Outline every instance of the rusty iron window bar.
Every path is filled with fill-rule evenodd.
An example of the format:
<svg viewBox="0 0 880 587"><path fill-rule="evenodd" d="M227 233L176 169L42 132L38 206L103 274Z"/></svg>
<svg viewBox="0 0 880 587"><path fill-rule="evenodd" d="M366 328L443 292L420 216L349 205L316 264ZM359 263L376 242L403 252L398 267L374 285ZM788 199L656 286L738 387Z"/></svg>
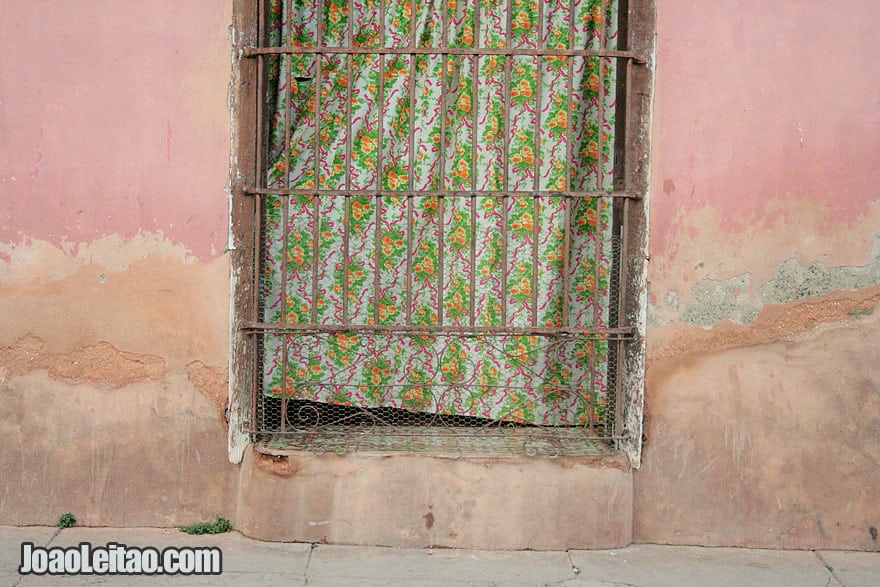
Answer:
<svg viewBox="0 0 880 587"><path fill-rule="evenodd" d="M242 191L254 200L253 316L241 322L240 331L254 340L250 433L270 447L342 452L348 450L505 451L550 455L603 453L610 445L592 442L628 439L621 422L623 355L635 329L627 324L628 206L642 197L624 177L630 127L622 121L630 95L630 67L646 64L644 55L628 50L626 1L602 0L538 2L531 47L481 46L480 21L488 12L486 0L450 2L412 2L416 9L439 5L440 42L424 44L416 32L429 26L412 18L406 34L392 40L386 14L395 0L381 0L373 14L374 37L366 45L355 39L353 9L369 2L311 1L311 22L296 21L285 0L260 1L258 46L244 50L243 57L255 60L255 183ZM383 186L384 165L396 155L384 144L393 121L386 110L393 59L403 83L399 114L415 127L416 96L431 84L416 74L426 63L439 69L439 145L432 180L416 186L416 158L424 146L413 127L396 156L410 172L400 185ZM564 392L585 397L585 421L530 421L509 411L489 417L451 410L444 398L474 398L474 388L486 393L520 391L555 402ZM313 377L295 372L323 367L324 355L364 345L350 360L379 365L393 349L410 345L414 350L403 361L437 362L429 371L443 381L399 379L393 383L370 385L340 377L341 370ZM498 58L503 63L489 83L500 85L503 126L498 159L502 185L478 185L479 119L481 62ZM542 140L548 140L544 103L576 92L574 68L595 75L598 98L589 106L564 104L567 124L555 137L564 145L564 187L542 186ZM530 110L535 156L526 176L532 185L513 184L509 173L515 160L509 140L521 122L514 121L513 68L534 63L535 95L522 111ZM353 101L367 93L374 99L378 140L371 183L358 185L353 176ZM476 372L495 359L515 363L521 371L579 361L586 375L574 386L537 377L531 386L516 379L480 383ZM539 324L540 239L555 230L563 254L556 281L558 314L553 324ZM609 289L601 305L595 293L588 324L576 323L570 291L578 287L576 265L600 265L606 257ZM453 135L450 104L464 95L474 115L460 124L471 129L465 139L472 151L467 186L449 180ZM500 295L500 317L491 325L477 323L487 311L478 302L477 260L495 239L500 240L498 275L492 275ZM347 391L384 388L400 391L439 388L431 410L422 411L395 404L349 405ZM594 119L595 186L572 190L580 155L573 132L579 107ZM545 48L551 10L572 15L587 7L595 19L585 41L593 47L573 48L577 28L568 19L568 48ZM416 252L425 246L433 229L436 315L419 323ZM320 249L331 240L341 290L335 315L321 309L327 281ZM380 265L383 237L394 233L405 254L404 266L395 269L393 286ZM315 157L305 161L314 183L304 187L290 176L304 125L313 130L306 140ZM482 352L467 377L440 373L452 349ZM575 243L584 209L609 209L608 225L587 236L590 246ZM469 296L458 316L443 310L449 281L463 281ZM515 286L507 272L519 264L526 268L526 299L515 309L508 296ZM378 83L369 89L352 87L362 60L377 62ZM542 97L542 75L549 75L551 60L562 61L557 71L567 89ZM531 211L532 224L525 246L515 241L516 206ZM326 36L329 14L348 5L348 24L336 39ZM449 37L452 26L461 27L462 15L473 23L471 46L454 46ZM322 185L323 163L341 159L345 168L338 186ZM373 211L376 226L365 235L352 228L359 206ZM497 231L486 230L477 206L490 204L500 210ZM269 318L273 294L285 305L302 303L304 311ZM395 287L402 312L387 320L380 302ZM321 139L328 124L335 125L343 138L332 154ZM512 1L504 12L505 44L514 44ZM268 389L267 364L275 360L281 390ZM331 74L348 79L339 96L328 95ZM341 227L328 232L321 220L331 212L341 215ZM553 226L540 226L548 207L558 215ZM352 271L370 273L355 292ZM609 20L615 22L614 41L625 49L610 48ZM525 336L532 341L524 352L510 350ZM428 204L435 212L428 222L417 208ZM306 34L301 46L282 43ZM281 165L284 172L271 181L272 168ZM605 393L600 399L597 379L604 379ZM280 27L271 16L281 7ZM466 226L465 237L451 231ZM275 271L271 287L265 275Z"/></svg>

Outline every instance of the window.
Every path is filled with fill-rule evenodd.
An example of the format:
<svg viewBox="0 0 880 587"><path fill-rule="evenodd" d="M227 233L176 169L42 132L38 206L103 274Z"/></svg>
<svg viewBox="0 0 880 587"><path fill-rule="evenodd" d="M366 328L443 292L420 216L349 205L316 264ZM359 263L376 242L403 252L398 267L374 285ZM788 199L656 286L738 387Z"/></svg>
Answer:
<svg viewBox="0 0 880 587"><path fill-rule="evenodd" d="M235 388L240 394L233 417L253 440L279 447L321 450L512 451L540 454L581 454L620 447L635 455L640 444L642 339L638 331L644 263L645 122L650 75L646 63L649 8L622 0L569 0L524 3L520 0L268 0L243 10L242 20L257 23L255 38L243 47L240 139L243 144L234 217L239 275L236 293Z"/></svg>

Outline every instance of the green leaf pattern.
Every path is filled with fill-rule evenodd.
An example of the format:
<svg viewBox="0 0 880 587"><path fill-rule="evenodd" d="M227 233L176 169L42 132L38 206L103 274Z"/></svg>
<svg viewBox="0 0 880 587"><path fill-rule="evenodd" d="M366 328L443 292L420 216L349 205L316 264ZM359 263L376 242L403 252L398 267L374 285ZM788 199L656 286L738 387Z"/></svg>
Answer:
<svg viewBox="0 0 880 587"><path fill-rule="evenodd" d="M611 199L564 198L565 190L608 190L612 187L616 73L615 60L595 57L407 54L333 54L276 56L267 60L271 116L266 183L267 188L346 190L347 196L268 196L265 200L262 290L263 320L272 323L347 325L491 326L502 327L608 326L611 264ZM264 345L263 386L265 394L364 407L384 406L550 425L577 425L602 420L607 393L608 342L603 338L508 335L457 337L440 334L368 334L352 332L266 335ZM269 38L272 45L357 47L616 48L616 0L536 1L521 0L326 0L272 0ZM428 190L560 192L559 196L530 197L403 195L394 192ZM569 276L564 276L566 222L570 221ZM563 300L567 295L568 321L563 325ZM382 190L382 196L364 195L362 190Z"/></svg>

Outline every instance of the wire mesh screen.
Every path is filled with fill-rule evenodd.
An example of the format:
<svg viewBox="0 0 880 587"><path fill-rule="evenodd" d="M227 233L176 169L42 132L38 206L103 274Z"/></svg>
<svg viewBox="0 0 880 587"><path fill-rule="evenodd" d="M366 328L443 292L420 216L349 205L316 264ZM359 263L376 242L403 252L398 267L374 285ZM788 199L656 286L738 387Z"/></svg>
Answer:
<svg viewBox="0 0 880 587"><path fill-rule="evenodd" d="M487 0L414 2L393 0L325 1L271 0L261 20L261 46L248 53L259 61L258 185L249 191L258 200L258 317L247 326L259 349L255 369L254 434L291 447L445 450L451 437L475 450L571 453L598 450L586 441L616 437L620 348L631 336L620 291L626 265L614 204L634 196L613 190L620 163L615 157L618 61L639 58L617 46L621 20L617 3L610 0L523 3Z"/></svg>

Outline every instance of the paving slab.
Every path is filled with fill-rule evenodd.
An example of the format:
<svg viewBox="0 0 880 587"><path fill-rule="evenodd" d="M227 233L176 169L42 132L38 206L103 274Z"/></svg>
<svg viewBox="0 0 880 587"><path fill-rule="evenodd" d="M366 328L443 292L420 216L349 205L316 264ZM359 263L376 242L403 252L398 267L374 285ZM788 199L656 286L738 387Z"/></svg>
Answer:
<svg viewBox="0 0 880 587"><path fill-rule="evenodd" d="M440 549L404 549L369 547L325 546L319 545L314 548L308 570L308 585L339 585L343 584L374 585L449 585L462 584L539 585L563 581L574 577L570 560L566 552L537 552L533 551L499 552Z"/></svg>
<svg viewBox="0 0 880 587"><path fill-rule="evenodd" d="M362 586L367 587L506 586L565 585L571 587L601 587L717 585L849 587L880 586L880 553L826 551L820 552L640 545L617 550L554 552L517 551L509 552L439 549L405 549L260 542L233 532L216 535L191 536L174 529L136 528L104 528L0 527L0 585L51 585L100 584L133 585L307 585L314 587ZM142 547L218 546L223 552L223 574L219 576L141 576L21 577L17 573L20 562L20 544L27 540L41 546L73 546L85 541L97 546L113 542Z"/></svg>
<svg viewBox="0 0 880 587"><path fill-rule="evenodd" d="M223 553L222 560L224 574L237 572L282 574L286 575L304 577L312 545L301 543L282 543L255 541L236 532L230 532L212 535L189 535L175 529L137 528L116 529L110 528L70 528L62 531L52 540L51 546L75 546L82 542L89 542L93 545L104 545L111 542L140 547L151 546L161 549L168 547L219 547Z"/></svg>
<svg viewBox="0 0 880 587"><path fill-rule="evenodd" d="M17 587L46 586L68 587L72 585L121 585L137 587L150 585L199 586L206 585L264 587L287 586L298 587L307 585L305 580L284 574L266 573L242 573L238 572L228 573L224 572L222 576L204 577L157 576L152 577L122 576L92 577L73 577L69 576L53 577L39 577L33 576L23 577L20 583L5 583Z"/></svg>
<svg viewBox="0 0 880 587"><path fill-rule="evenodd" d="M839 578L844 587L875 587L880 586L880 553L833 551L822 551L820 554L822 558L830 567L834 575Z"/></svg>
<svg viewBox="0 0 880 587"><path fill-rule="evenodd" d="M570 555L579 572L578 581L593 582L657 587L674 586L702 586L706 585L740 587L744 585L758 586L829 587L840 585L812 551L781 551L750 549L641 545L615 550L589 551L571 551ZM572 581L569 585L580 585Z"/></svg>
<svg viewBox="0 0 880 587"><path fill-rule="evenodd" d="M19 543L34 536L18 529L0 528L0 537L5 538L3 553L5 559L16 558L10 574L0 576L3 584L34 585L110 584L143 585L305 585L305 573L312 545L297 543L272 543L253 540L234 532L212 535L188 535L176 529L138 528L92 528L78 527L59 531L53 528L43 529L45 537L40 545L62 547L75 546L85 541L95 546L113 542L138 547L152 546L161 549L168 547L219 547L223 554L223 574L219 576L55 576L19 576L17 572L20 555Z"/></svg>
<svg viewBox="0 0 880 587"><path fill-rule="evenodd" d="M32 542L36 545L46 546L54 534L58 532L58 528L46 527L0 527L0 582L4 585L14 584L19 578L18 570L21 562L21 543L26 542Z"/></svg>
<svg viewBox="0 0 880 587"><path fill-rule="evenodd" d="M358 587L496 587L502 585L506 587L533 587L537 585L542 585L546 583L528 583L518 582L514 583L506 582L501 583L492 581L467 581L407 579L403 580L390 580L342 577L343 578L309 578L307 585L311 587L350 587L354 584Z"/></svg>

